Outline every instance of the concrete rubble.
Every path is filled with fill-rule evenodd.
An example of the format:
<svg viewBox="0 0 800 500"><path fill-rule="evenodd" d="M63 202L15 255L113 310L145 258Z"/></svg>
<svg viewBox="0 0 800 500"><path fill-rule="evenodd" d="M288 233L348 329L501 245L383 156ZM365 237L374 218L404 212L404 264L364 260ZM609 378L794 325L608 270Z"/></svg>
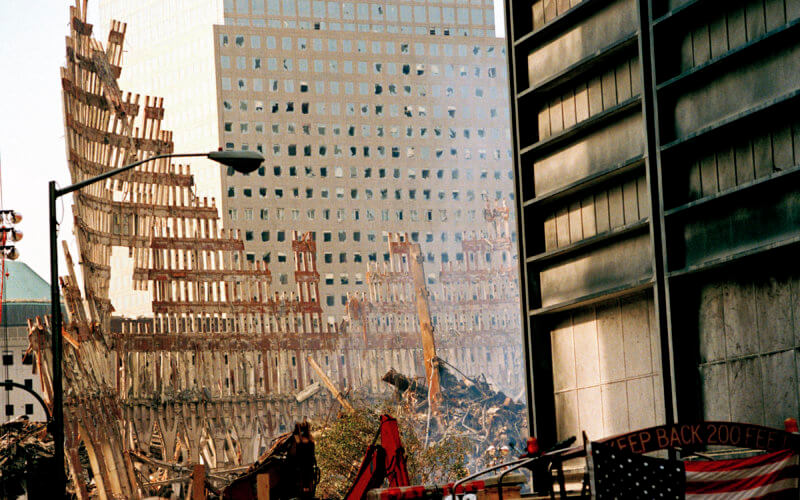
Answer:
<svg viewBox="0 0 800 500"><path fill-rule="evenodd" d="M469 465L470 470L475 470L492 458L487 455L487 450L500 450L508 446L508 453L520 454L528 435L526 407L500 391L494 390L483 377L471 378L457 374L447 368L442 360L437 359L441 388L441 399L438 405L438 412L429 412L430 402L427 388L424 382L410 378L392 369L383 376L382 380L396 388L397 394L405 403L407 409L423 427L429 427L429 440L435 442L447 435L461 435L472 442L472 452Z"/></svg>
<svg viewBox="0 0 800 500"><path fill-rule="evenodd" d="M37 472L48 468L53 458L53 443L52 438L47 432L45 424L30 421L25 417L21 417L0 425L0 498L14 498L27 492L29 498L35 498L35 490L38 477Z"/></svg>

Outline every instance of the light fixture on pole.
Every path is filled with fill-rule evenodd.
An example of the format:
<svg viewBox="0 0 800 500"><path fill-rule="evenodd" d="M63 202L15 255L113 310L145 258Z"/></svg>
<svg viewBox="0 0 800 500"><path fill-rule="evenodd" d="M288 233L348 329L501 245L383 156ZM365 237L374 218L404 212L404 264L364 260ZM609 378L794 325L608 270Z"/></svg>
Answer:
<svg viewBox="0 0 800 500"><path fill-rule="evenodd" d="M22 222L22 215L13 210L0 210L0 251L4 257L11 260L15 260L19 257L19 253L15 246L9 242L14 243L20 241L24 234L13 225Z"/></svg>
<svg viewBox="0 0 800 500"><path fill-rule="evenodd" d="M60 292L58 284L57 234L58 221L56 215L56 200L60 197L132 169L147 162L165 158L188 157L205 157L219 163L232 168L236 171L245 174L255 171L264 162L264 156L254 151L214 151L206 153L185 153L156 155L104 173L63 188L57 188L54 180L49 182L49 217L51 280L51 344L53 362L52 373L53 406L51 431L54 441L54 461L56 468L55 491L66 491L66 475L64 469L64 430L62 368L63 349L62 340L62 317L60 303ZM15 222L19 222L22 217L9 210Z"/></svg>

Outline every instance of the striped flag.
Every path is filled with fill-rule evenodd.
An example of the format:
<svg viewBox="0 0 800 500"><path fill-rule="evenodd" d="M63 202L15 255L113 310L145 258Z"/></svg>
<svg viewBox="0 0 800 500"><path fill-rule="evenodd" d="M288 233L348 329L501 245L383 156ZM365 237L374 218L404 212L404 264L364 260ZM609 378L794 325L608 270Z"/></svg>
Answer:
<svg viewBox="0 0 800 500"><path fill-rule="evenodd" d="M595 499L651 499L655 498L728 500L757 498L772 499L798 499L798 476L800 472L797 456L790 449L736 460L682 462L649 457L619 450L606 444L593 442L588 455L592 488Z"/></svg>

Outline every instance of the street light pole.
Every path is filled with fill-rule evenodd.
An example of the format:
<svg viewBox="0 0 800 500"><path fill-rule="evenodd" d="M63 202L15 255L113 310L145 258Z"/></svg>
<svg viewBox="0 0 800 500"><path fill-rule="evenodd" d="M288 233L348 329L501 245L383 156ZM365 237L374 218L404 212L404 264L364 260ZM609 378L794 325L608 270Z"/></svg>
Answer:
<svg viewBox="0 0 800 500"><path fill-rule="evenodd" d="M49 228L51 272L50 280L51 286L51 336L52 368L51 372L52 400L53 407L51 432L54 440L54 462L56 469L55 492L66 492L66 477L64 459L63 393L62 382L62 342L61 327L62 323L58 279L57 244L57 231L56 208L57 190L54 181L49 181Z"/></svg>
<svg viewBox="0 0 800 500"><path fill-rule="evenodd" d="M54 461L57 468L54 487L56 492L66 492L67 481L65 468L62 365L63 355L62 317L58 277L57 236L58 223L56 212L56 200L60 197L132 169L144 163L164 158L187 157L205 157L232 168L241 173L249 173L257 169L264 160L262 155L253 151L214 151L205 153L159 154L101 174L60 189L56 187L55 181L49 181L49 217L51 280L51 331L52 371L52 400L53 406L51 431L54 441Z"/></svg>

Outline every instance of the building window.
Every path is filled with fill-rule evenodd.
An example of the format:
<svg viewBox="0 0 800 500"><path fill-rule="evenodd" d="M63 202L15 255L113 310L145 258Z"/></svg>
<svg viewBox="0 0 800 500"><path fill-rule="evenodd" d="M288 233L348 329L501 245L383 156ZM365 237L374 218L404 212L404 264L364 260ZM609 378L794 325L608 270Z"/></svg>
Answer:
<svg viewBox="0 0 800 500"><path fill-rule="evenodd" d="M34 411L34 405L32 404L25 404L25 415L33 415Z"/></svg>
<svg viewBox="0 0 800 500"><path fill-rule="evenodd" d="M5 415L8 416L13 416L14 414L14 405L10 404L6 404L8 405L5 405Z"/></svg>
<svg viewBox="0 0 800 500"><path fill-rule="evenodd" d="M13 354L9 352L3 354L3 365L5 366L9 366L13 365Z"/></svg>

